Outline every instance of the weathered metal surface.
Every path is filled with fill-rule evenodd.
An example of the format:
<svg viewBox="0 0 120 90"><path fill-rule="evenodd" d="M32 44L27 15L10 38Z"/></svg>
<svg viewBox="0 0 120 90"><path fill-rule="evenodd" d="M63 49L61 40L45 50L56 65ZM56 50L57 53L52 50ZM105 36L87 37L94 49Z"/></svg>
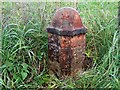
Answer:
<svg viewBox="0 0 120 90"><path fill-rule="evenodd" d="M64 78L65 77L70 75L74 75L76 73L80 71L82 71L84 61L85 57L84 55L86 43L85 36L86 30L82 23L81 19L78 12L75 9L71 8L62 8L58 10L57 11L53 17L51 24L51 25L48 29L47 27L48 35L48 56L49 60L48 61L49 71L53 73L58 77ZM83 30L84 33L74 34L73 35L69 33L74 33L75 30ZM64 35L63 35L59 33L58 34L56 33L60 31L62 32L66 31L64 32L70 31ZM50 31L50 28L56 28L51 30L56 30L55 33ZM66 35L67 34L69 35Z"/></svg>

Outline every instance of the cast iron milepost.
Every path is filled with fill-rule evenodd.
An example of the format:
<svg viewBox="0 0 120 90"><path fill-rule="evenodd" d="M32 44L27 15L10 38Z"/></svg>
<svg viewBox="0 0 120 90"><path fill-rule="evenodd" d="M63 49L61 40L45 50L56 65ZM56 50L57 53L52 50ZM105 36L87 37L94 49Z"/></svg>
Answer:
<svg viewBox="0 0 120 90"><path fill-rule="evenodd" d="M54 15L50 25L47 29L48 35L48 59L49 57L48 64L48 68L50 73L54 73L57 77L64 78L68 76L72 76L76 74L75 73L82 71L82 70L84 66L85 55L86 39L86 28L83 26L82 21L79 15L78 11L77 11L74 9L69 7L65 7L65 8L58 9Z"/></svg>

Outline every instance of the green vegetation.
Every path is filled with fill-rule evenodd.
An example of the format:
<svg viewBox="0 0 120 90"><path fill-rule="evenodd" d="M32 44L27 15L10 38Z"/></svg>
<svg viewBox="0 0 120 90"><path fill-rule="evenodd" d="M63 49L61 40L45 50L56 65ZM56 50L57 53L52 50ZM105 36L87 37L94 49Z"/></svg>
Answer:
<svg viewBox="0 0 120 90"><path fill-rule="evenodd" d="M65 2L57 3L17 3L7 2L2 4L2 13L3 17L2 18L2 48L0 51L0 55L2 56L1 60L2 64L0 68L1 72L0 83L2 86L2 88L45 88L43 87L51 88L55 88L59 87L64 88L120 88L120 53L119 55L120 49L118 46L118 24L117 20L118 14L118 3L108 2L91 2L77 3L76 7L79 12L82 19L83 23L88 29L86 37L87 39L86 53L93 58L94 65L93 65L92 69L86 71L81 75L77 73L75 78L69 78L65 80L60 80L55 77L48 74L46 66L47 56L47 35L46 28L50 23L52 17L55 12L56 8L61 7L69 6L70 7L75 7L74 3L63 3Z"/></svg>

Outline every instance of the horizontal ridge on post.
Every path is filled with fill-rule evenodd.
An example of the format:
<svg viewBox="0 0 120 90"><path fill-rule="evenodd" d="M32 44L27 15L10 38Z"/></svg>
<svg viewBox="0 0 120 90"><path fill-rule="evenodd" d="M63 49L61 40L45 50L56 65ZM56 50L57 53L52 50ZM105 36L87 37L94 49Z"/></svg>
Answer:
<svg viewBox="0 0 120 90"><path fill-rule="evenodd" d="M50 33L55 34L61 36L75 36L81 34L85 34L87 31L87 29L85 28L76 29L72 31L68 30L64 31L61 31L61 29L58 29L50 27L48 29L47 27L47 32Z"/></svg>

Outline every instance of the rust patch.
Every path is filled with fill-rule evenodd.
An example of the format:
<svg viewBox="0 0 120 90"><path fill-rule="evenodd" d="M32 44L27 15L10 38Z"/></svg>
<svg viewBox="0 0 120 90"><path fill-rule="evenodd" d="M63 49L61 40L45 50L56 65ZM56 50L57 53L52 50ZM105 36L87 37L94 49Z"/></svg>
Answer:
<svg viewBox="0 0 120 90"><path fill-rule="evenodd" d="M72 55L71 56L72 52L71 47L66 47L68 48L61 49L60 55L61 53L60 60L60 64L61 72L62 76L70 75L71 73L71 67Z"/></svg>
<svg viewBox="0 0 120 90"><path fill-rule="evenodd" d="M49 34L48 37L48 47L49 49L48 54L48 58L52 61L57 61L59 64L59 51L60 45L59 40L59 36L58 36L54 34Z"/></svg>
<svg viewBox="0 0 120 90"><path fill-rule="evenodd" d="M62 29L63 31L68 30L73 31L71 30L78 29L84 27L82 23L81 19L78 12L74 9L72 8L62 8L58 10L55 14L52 20L51 26L53 26L53 27Z"/></svg>
<svg viewBox="0 0 120 90"><path fill-rule="evenodd" d="M71 42L71 37L68 37L62 36L60 40L60 48L61 46L60 53L60 58L59 62L60 60L60 64L61 72L62 76L66 76L71 74L71 62L73 58L72 55Z"/></svg>

